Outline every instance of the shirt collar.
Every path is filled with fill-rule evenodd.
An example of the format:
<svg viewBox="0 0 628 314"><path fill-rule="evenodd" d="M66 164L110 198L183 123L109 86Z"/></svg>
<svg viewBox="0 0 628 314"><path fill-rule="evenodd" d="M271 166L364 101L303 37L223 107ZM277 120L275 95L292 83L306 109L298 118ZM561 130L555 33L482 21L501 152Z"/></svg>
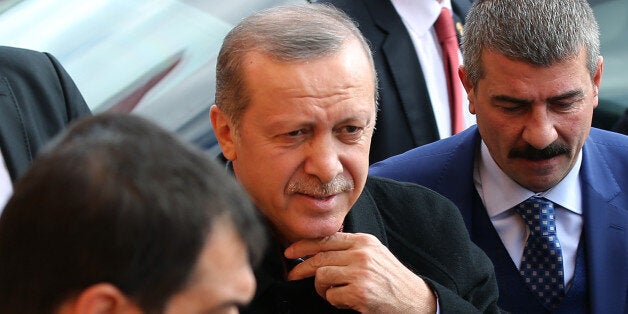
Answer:
<svg viewBox="0 0 628 314"><path fill-rule="evenodd" d="M440 3L435 0L431 1L419 0L391 0L391 2L400 16L406 26L412 30L415 33L420 36L428 32L431 28L439 16L443 6L451 10L451 0L444 0Z"/></svg>
<svg viewBox="0 0 628 314"><path fill-rule="evenodd" d="M535 193L522 187L502 171L491 156L485 143L481 141L480 158L476 165L475 173L474 174L476 186L486 208L488 215L492 218L512 208L523 201L534 195L545 198L557 204L566 209L578 214L582 214L581 190L579 176L579 171L582 160L582 149L578 154L575 164L565 178L559 182L556 186L547 191L539 193ZM500 191L500 193L484 193L484 191Z"/></svg>

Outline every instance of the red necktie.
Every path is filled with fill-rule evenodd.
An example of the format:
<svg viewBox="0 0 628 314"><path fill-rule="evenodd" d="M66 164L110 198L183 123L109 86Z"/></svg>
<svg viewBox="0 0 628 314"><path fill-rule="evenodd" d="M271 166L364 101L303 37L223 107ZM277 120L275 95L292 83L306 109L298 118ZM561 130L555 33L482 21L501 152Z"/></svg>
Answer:
<svg viewBox="0 0 628 314"><path fill-rule="evenodd" d="M447 83L450 106L451 119L452 123L452 135L461 132L464 128L462 101L462 85L458 75L459 60L458 59L458 42L454 28L454 22L450 11L446 8L442 8L441 13L434 26L443 52L443 58Z"/></svg>

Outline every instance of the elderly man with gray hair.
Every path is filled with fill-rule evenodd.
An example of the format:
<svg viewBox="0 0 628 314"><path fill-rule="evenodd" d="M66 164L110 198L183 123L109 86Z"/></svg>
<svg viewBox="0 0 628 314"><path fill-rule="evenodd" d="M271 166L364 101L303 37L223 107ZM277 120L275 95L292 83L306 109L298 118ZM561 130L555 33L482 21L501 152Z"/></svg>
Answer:
<svg viewBox="0 0 628 314"><path fill-rule="evenodd" d="M260 267L255 270L258 286L256 296L244 313L336 313L357 311L364 313L434 313L439 306L442 313L497 312L497 288L491 263L483 252L471 242L457 209L445 198L422 187L368 176L369 150L377 113L377 80L369 47L355 25L346 15L330 6L308 4L273 8L247 17L227 35L218 58L216 105L211 107L210 118L228 168L246 189L266 221L272 242Z"/></svg>

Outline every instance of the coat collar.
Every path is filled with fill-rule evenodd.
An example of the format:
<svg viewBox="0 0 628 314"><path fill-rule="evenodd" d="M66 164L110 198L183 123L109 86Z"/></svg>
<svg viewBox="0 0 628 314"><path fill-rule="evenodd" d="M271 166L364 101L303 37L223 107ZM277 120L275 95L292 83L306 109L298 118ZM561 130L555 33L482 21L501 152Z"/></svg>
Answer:
<svg viewBox="0 0 628 314"><path fill-rule="evenodd" d="M345 219L345 232L358 233L365 233L373 235L378 238L380 242L386 246L388 245L383 219L376 205L376 203L369 191L368 186L372 179L368 178L366 186L356 202L353 206Z"/></svg>
<svg viewBox="0 0 628 314"><path fill-rule="evenodd" d="M582 180L584 234L587 251L588 274L590 285L592 312L596 313L621 312L621 305L626 306L626 301L628 270L626 266L626 255L628 251L628 237L626 237L628 216L626 204L621 204L621 188L614 176L623 174L614 173L609 166L606 157L595 142L596 130L592 131L583 148L583 160L581 172Z"/></svg>
<svg viewBox="0 0 628 314"><path fill-rule="evenodd" d="M23 115L16 101L12 90L7 79L0 75L0 148L9 173L13 181L22 173L26 170L33 158L33 152L27 130L25 128Z"/></svg>

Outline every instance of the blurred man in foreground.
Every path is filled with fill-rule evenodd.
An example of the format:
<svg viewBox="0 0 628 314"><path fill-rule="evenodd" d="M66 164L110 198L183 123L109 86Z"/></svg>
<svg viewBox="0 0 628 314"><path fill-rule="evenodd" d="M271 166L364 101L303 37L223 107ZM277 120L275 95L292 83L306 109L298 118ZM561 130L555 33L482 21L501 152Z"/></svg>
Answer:
<svg viewBox="0 0 628 314"><path fill-rule="evenodd" d="M149 122L135 116L106 114L81 120L55 141L54 146L44 150L17 184L14 193L0 219L0 313L220 313L233 312L252 298L256 286L248 255L255 259L260 256L264 245L262 228L247 197L225 171L198 151L184 144L165 131Z"/></svg>

